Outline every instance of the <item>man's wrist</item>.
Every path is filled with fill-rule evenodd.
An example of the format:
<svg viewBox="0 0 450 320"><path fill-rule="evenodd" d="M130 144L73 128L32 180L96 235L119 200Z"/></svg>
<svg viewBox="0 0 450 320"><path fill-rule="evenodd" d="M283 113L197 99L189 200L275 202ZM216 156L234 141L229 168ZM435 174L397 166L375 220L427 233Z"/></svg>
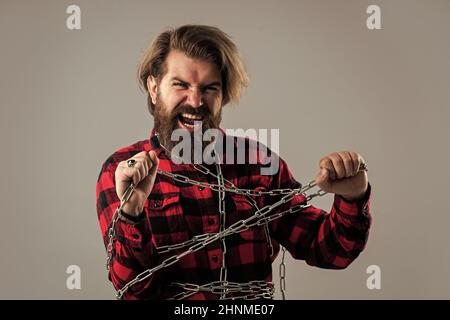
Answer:
<svg viewBox="0 0 450 320"><path fill-rule="evenodd" d="M368 188L366 188L363 192L356 195L340 195L345 201L350 202L356 202L362 200L365 196L367 192Z"/></svg>
<svg viewBox="0 0 450 320"><path fill-rule="evenodd" d="M137 215L132 214L134 215L129 214L123 210L119 210L119 218L123 221L127 223L134 224L141 222L143 218L145 215L144 211L141 212Z"/></svg>
<svg viewBox="0 0 450 320"><path fill-rule="evenodd" d="M127 213L128 215L132 216L136 216L140 215L143 211L143 206L137 206L130 203L126 203L124 206L122 211Z"/></svg>

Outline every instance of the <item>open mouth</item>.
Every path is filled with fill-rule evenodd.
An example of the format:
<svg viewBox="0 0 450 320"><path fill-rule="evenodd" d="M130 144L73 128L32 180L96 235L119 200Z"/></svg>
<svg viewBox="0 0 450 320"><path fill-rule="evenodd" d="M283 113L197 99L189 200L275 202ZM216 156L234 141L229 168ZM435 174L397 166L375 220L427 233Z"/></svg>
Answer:
<svg viewBox="0 0 450 320"><path fill-rule="evenodd" d="M195 115L187 113L183 113L179 115L178 116L178 120L182 126L188 129L194 129L195 126L200 125L201 125L203 120L203 116L199 115Z"/></svg>

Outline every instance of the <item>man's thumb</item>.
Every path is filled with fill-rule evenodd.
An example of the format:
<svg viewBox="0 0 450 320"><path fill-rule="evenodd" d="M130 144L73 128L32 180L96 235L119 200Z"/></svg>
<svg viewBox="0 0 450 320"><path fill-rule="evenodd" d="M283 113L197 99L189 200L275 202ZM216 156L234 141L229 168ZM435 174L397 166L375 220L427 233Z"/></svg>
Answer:
<svg viewBox="0 0 450 320"><path fill-rule="evenodd" d="M327 187L329 183L328 182L329 175L328 170L324 169L326 168L321 168L316 177L316 184L322 189L326 188Z"/></svg>

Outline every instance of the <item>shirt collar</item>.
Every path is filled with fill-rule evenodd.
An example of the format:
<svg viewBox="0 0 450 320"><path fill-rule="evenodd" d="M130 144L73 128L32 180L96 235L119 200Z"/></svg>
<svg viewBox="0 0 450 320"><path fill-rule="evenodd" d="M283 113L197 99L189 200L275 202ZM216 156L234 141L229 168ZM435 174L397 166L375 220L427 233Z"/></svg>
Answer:
<svg viewBox="0 0 450 320"><path fill-rule="evenodd" d="M151 131L149 138L149 139L147 139L145 144L144 147L145 151L148 151L153 150L156 154L159 159L162 153L163 154L164 154L164 150L162 147L154 148L152 146L150 142L150 140L151 138L155 136L156 132L157 131L153 128Z"/></svg>

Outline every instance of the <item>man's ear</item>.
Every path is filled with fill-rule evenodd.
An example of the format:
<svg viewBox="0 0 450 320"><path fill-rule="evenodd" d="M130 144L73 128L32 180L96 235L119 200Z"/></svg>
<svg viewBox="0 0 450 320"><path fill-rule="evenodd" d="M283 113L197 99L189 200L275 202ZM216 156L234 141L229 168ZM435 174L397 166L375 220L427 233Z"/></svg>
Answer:
<svg viewBox="0 0 450 320"><path fill-rule="evenodd" d="M158 91L158 86L157 79L154 77L150 75L147 79L147 87L152 100L152 104L156 104L156 99Z"/></svg>

